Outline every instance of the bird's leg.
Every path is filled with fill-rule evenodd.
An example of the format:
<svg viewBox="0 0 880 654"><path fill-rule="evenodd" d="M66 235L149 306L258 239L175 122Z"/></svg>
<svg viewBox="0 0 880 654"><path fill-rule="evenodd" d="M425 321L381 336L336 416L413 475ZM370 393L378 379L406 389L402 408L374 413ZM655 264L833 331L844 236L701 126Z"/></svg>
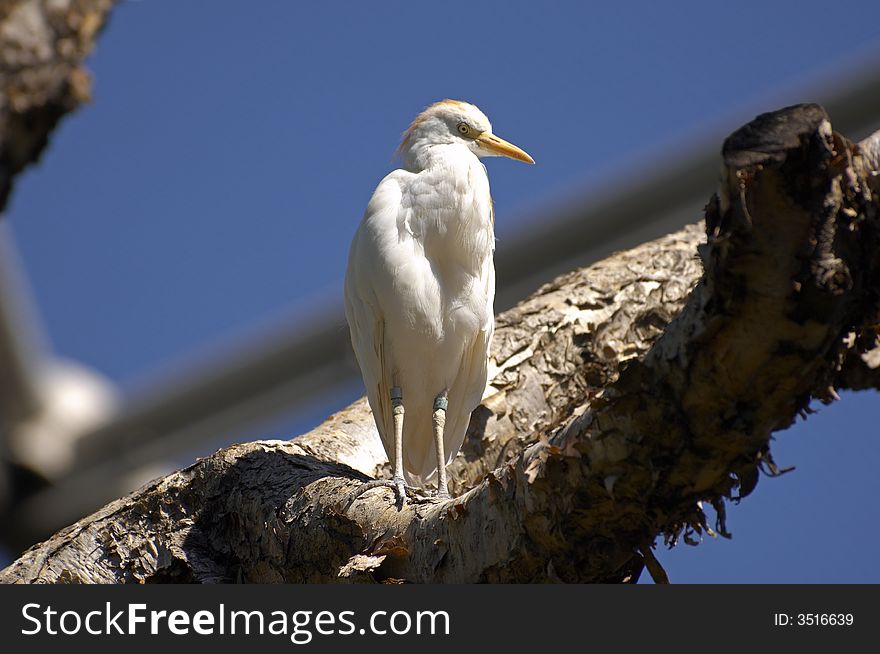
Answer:
<svg viewBox="0 0 880 654"><path fill-rule="evenodd" d="M391 487L395 492L398 508L402 508L406 495L406 486L403 474L402 451L403 423L405 410L402 399L402 390L396 386L391 389L390 395L391 399L394 434L394 449L393 476L391 480L384 479L367 482L350 494L345 508L346 512L360 495L376 487Z"/></svg>
<svg viewBox="0 0 880 654"><path fill-rule="evenodd" d="M402 450L403 430L403 423L405 410L402 399L402 392L399 386L394 386L391 390L391 398L394 433L394 447L393 480L398 498L399 505L402 506L405 495L405 486L403 474Z"/></svg>
<svg viewBox="0 0 880 654"><path fill-rule="evenodd" d="M434 401L432 418L437 461L438 476L436 497L440 499L449 499L447 474L446 469L446 458L444 446L444 433L446 414L448 403L446 392L438 395Z"/></svg>

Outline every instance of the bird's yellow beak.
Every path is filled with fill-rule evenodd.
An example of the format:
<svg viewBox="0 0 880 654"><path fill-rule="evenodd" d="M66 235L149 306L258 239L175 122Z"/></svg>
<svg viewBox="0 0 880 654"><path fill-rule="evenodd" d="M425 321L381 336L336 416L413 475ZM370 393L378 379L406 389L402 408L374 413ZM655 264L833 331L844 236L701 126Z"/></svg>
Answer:
<svg viewBox="0 0 880 654"><path fill-rule="evenodd" d="M535 163L534 159L527 153L518 147L493 134L484 132L475 139L478 144L484 149L500 156L505 156L523 162L531 164Z"/></svg>

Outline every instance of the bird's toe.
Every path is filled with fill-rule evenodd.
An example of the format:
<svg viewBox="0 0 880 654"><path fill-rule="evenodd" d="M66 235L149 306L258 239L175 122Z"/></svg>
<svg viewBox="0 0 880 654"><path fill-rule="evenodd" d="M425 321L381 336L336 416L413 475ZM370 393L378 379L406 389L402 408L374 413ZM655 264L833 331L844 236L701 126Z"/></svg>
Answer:
<svg viewBox="0 0 880 654"><path fill-rule="evenodd" d="M396 502L398 509L402 509L407 495L407 488L403 478L396 478L392 480L393 482L393 486L397 500Z"/></svg>
<svg viewBox="0 0 880 654"><path fill-rule="evenodd" d="M347 496L345 507L343 512L347 512L358 498L370 490L380 487L387 487L393 490L395 497L395 503L400 510L403 506L409 494L415 495L418 489L413 487L407 486L403 478L394 478L390 479L372 480L362 484Z"/></svg>

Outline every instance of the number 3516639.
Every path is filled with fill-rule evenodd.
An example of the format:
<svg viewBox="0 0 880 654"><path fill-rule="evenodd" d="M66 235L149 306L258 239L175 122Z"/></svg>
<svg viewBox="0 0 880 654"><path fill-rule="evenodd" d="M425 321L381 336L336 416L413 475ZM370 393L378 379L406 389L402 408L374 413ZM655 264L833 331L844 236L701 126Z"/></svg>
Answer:
<svg viewBox="0 0 880 654"><path fill-rule="evenodd" d="M793 615L782 613L778 613L774 615L774 625L779 626L786 626L790 625L803 626L853 626L854 618L853 614L835 613L801 613Z"/></svg>

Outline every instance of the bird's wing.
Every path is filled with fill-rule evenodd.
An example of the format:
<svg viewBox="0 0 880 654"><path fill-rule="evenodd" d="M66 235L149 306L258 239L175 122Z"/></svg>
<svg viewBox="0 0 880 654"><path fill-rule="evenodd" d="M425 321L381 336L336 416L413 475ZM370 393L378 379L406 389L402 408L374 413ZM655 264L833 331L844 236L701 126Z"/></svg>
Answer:
<svg viewBox="0 0 880 654"><path fill-rule="evenodd" d="M363 299L346 283L345 300L345 309L350 329L352 345L361 371L367 394L381 440L391 461L393 450L393 427L391 418L390 393L390 376L387 371L387 359L385 351L384 321L376 306L368 300Z"/></svg>
<svg viewBox="0 0 880 654"><path fill-rule="evenodd" d="M391 377L391 366L386 340L385 320L376 288L376 266L380 256L377 250L377 234L390 233L389 226L396 224L400 212L401 194L398 178L403 171L396 171L387 176L377 187L352 242L344 286L345 311L350 330L351 340L380 437L389 459L393 461L393 425L390 401Z"/></svg>
<svg viewBox="0 0 880 654"><path fill-rule="evenodd" d="M481 280L486 297L487 307L487 321L476 335L470 346L464 353L459 374L454 384L450 399L450 405L459 406L464 409L456 412L452 421L448 422L444 434L444 444L448 464L457 455L463 443L472 412L480 403L487 384L488 360L492 338L494 333L494 314L495 274L493 261L490 257L485 264Z"/></svg>

